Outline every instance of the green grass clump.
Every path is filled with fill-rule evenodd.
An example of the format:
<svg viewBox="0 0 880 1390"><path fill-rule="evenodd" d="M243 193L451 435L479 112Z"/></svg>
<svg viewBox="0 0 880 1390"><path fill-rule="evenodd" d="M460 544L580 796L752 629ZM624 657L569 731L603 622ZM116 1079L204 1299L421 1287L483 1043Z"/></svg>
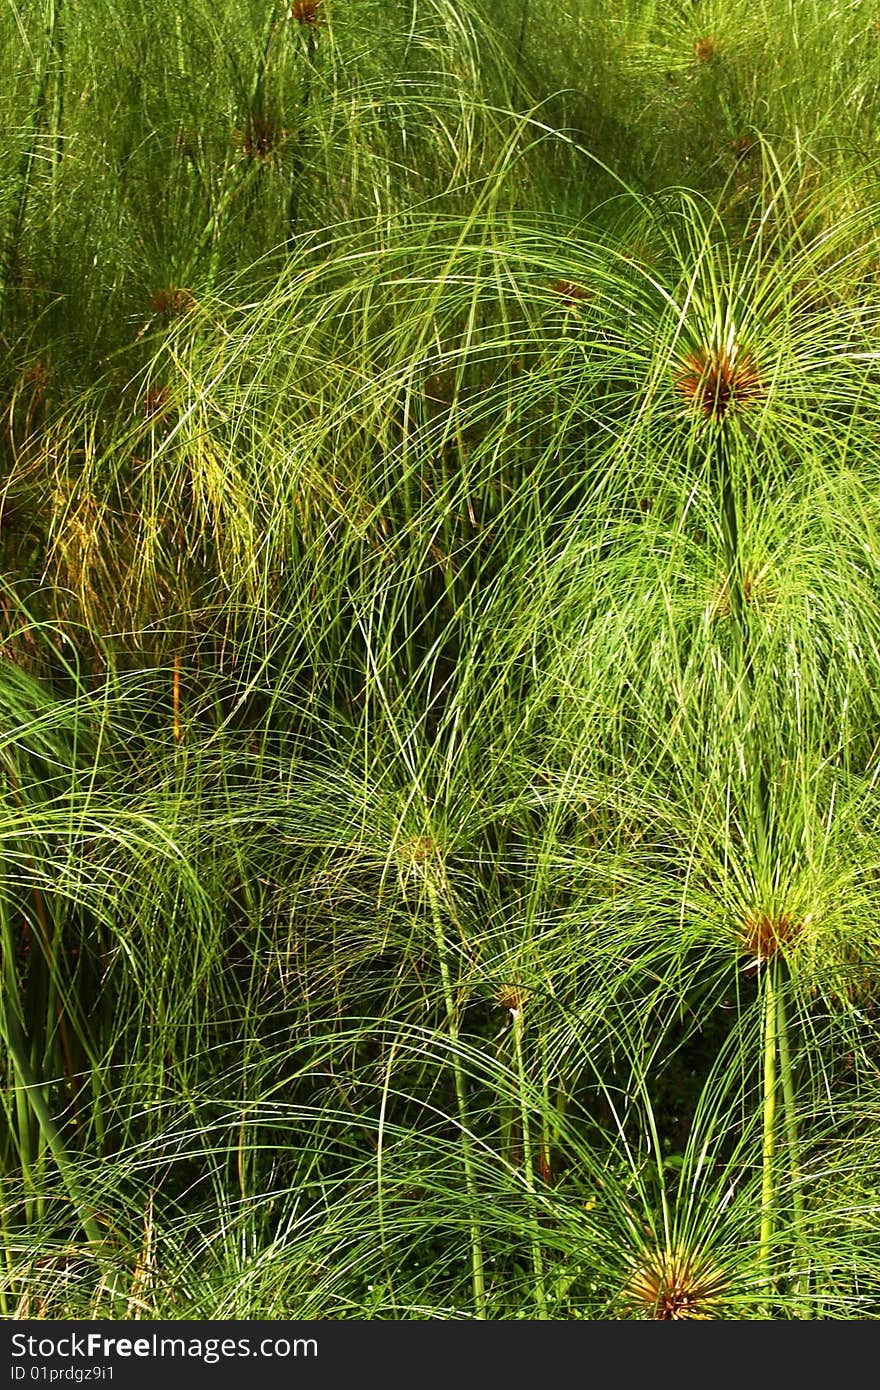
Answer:
<svg viewBox="0 0 880 1390"><path fill-rule="evenodd" d="M880 1316L876 1166L880 724L880 212L873 145L879 12L856 5L584 5L309 0L278 6L131 4L110 13L54 1L0 13L0 398L0 969L0 1313L5 1316L169 1318L872 1319Z"/></svg>

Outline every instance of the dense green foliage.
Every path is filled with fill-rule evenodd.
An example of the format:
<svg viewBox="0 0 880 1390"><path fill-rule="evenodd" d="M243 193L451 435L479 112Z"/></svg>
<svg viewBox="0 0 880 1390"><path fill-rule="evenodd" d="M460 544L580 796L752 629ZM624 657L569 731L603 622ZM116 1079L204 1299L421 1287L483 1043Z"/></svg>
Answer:
<svg viewBox="0 0 880 1390"><path fill-rule="evenodd" d="M0 581L1 1315L186 1318L875 1318L880 1316L880 967L880 194L876 177L880 8L870 0L681 0L485 0L194 0L7 0L0 14Z"/></svg>

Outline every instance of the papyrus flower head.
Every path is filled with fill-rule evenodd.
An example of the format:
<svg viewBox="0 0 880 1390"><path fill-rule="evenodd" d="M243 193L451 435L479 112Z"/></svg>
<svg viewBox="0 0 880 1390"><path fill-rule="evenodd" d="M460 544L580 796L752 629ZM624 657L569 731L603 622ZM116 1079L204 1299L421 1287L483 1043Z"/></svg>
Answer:
<svg viewBox="0 0 880 1390"><path fill-rule="evenodd" d="M766 389L753 355L733 340L720 345L701 345L685 355L676 366L673 378L676 391L693 410L708 420L721 423L732 413L751 408L764 397Z"/></svg>
<svg viewBox="0 0 880 1390"><path fill-rule="evenodd" d="M720 1316L727 1280L722 1271L705 1253L680 1247L642 1250L632 1261L632 1270L624 1291L625 1302L636 1316L656 1320L711 1320Z"/></svg>

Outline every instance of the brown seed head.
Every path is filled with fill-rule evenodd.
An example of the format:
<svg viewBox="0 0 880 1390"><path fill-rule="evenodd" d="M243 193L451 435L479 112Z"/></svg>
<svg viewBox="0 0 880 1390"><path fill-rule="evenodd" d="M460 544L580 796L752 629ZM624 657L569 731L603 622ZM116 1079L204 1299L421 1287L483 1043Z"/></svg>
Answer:
<svg viewBox="0 0 880 1390"><path fill-rule="evenodd" d="M433 856L435 847L433 841L430 836L416 836L401 846L401 855L415 863L425 863Z"/></svg>
<svg viewBox="0 0 880 1390"><path fill-rule="evenodd" d="M691 1252L680 1248L671 1251L664 1249L644 1251L632 1262L632 1271L624 1291L625 1300L636 1316L656 1320L712 1320L719 1316L727 1281L723 1274L707 1256L697 1251Z"/></svg>
<svg viewBox="0 0 880 1390"><path fill-rule="evenodd" d="M788 913L770 914L759 912L747 916L740 932L740 940L743 951L751 958L747 967L755 969L778 954L784 957L791 952L805 924Z"/></svg>
<svg viewBox="0 0 880 1390"><path fill-rule="evenodd" d="M744 409L754 404L764 393L764 386L752 356L735 344L721 348L701 346L684 357L674 375L675 388L681 396L707 419L719 422L725 419L731 408Z"/></svg>
<svg viewBox="0 0 880 1390"><path fill-rule="evenodd" d="M493 994L492 999L497 1006L511 1012L521 1012L524 1002L524 992L519 985L512 983L507 983L498 987Z"/></svg>
<svg viewBox="0 0 880 1390"><path fill-rule="evenodd" d="M24 381L38 399L43 397L49 381L49 373L45 364L38 359L28 367L24 374Z"/></svg>
<svg viewBox="0 0 880 1390"><path fill-rule="evenodd" d="M746 568L742 575L742 599L745 605L759 610L772 608L776 598L776 592L766 583L763 573ZM714 619L727 619L732 613L732 603L729 583L727 579L722 579L717 585L709 610L709 618Z"/></svg>
<svg viewBox="0 0 880 1390"><path fill-rule="evenodd" d="M323 5L323 0L294 0L289 11L290 18L303 25L314 25L325 22L320 12Z"/></svg>
<svg viewBox="0 0 880 1390"><path fill-rule="evenodd" d="M404 878L415 877L437 883L442 881L442 864L439 859L437 845L430 835L418 835L401 842L396 846L397 869Z"/></svg>
<svg viewBox="0 0 880 1390"><path fill-rule="evenodd" d="M150 296L150 307L154 315L161 318L170 319L180 316L193 306L194 301L191 292L187 289L174 286L169 286L155 290Z"/></svg>
<svg viewBox="0 0 880 1390"><path fill-rule="evenodd" d="M25 432L29 431L33 425L37 414L46 396L50 380L50 373L44 362L38 359L24 371L21 378L20 389L15 395L20 397L20 407ZM10 508L3 506L2 510L4 517Z"/></svg>
<svg viewBox="0 0 880 1390"><path fill-rule="evenodd" d="M167 387L159 385L153 385L147 391L142 402L142 413L145 420L153 419L163 413L169 401L169 392Z"/></svg>
<svg viewBox="0 0 880 1390"><path fill-rule="evenodd" d="M278 158L288 137L289 132L283 129L272 119L262 115L254 114L249 117L244 129L236 132L236 139L240 145L245 158L265 164L273 162Z"/></svg>
<svg viewBox="0 0 880 1390"><path fill-rule="evenodd" d="M694 45L694 54L698 61L702 63L706 63L716 55L716 44L714 38L710 36L706 36L696 41Z"/></svg>
<svg viewBox="0 0 880 1390"><path fill-rule="evenodd" d="M756 141L750 135L743 135L730 140L729 147L738 162L742 161L752 154L758 149Z"/></svg>
<svg viewBox="0 0 880 1390"><path fill-rule="evenodd" d="M445 891L447 883L443 848L430 834L415 835L396 844L395 853L398 878L401 885L412 882L425 885L431 893L441 893Z"/></svg>
<svg viewBox="0 0 880 1390"><path fill-rule="evenodd" d="M425 381L425 392L428 399L432 401L450 405L454 392L455 384L452 372L438 370L427 377Z"/></svg>
<svg viewBox="0 0 880 1390"><path fill-rule="evenodd" d="M588 290L581 285L568 279L559 279L552 285L552 293L567 304L573 305L588 298Z"/></svg>

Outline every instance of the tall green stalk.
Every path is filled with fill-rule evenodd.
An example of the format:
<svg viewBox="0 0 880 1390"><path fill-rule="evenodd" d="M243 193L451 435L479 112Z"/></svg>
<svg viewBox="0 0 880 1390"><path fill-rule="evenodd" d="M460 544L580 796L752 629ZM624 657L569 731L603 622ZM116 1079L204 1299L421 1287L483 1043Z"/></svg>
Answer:
<svg viewBox="0 0 880 1390"><path fill-rule="evenodd" d="M784 992L781 986L784 981L778 980L777 1027L779 1047L779 1066L782 1086L789 1173L792 1189L792 1204L795 1224L794 1257L798 1267L793 1278L793 1291L799 1316L807 1319L812 1315L807 1290L809 1257L803 1241L805 1212L801 1170L796 1102L792 1060L788 1032Z"/></svg>
<svg viewBox="0 0 880 1390"><path fill-rule="evenodd" d="M517 1071L524 1179L530 1200L529 1204L530 1218L534 1224L530 1238L530 1252L534 1282L535 1299L539 1319L545 1320L548 1316L542 1249L537 1224L534 1171L526 1081L523 1040L524 1019L522 1001L512 1011L512 1028Z"/></svg>
<svg viewBox="0 0 880 1390"><path fill-rule="evenodd" d="M314 25L309 25L306 37L305 68L302 91L298 111L298 128L295 136L287 205L287 230L286 245L288 252L292 252L299 227L299 217L302 177L305 165L306 145L306 123L311 102L317 51L317 40Z"/></svg>
<svg viewBox="0 0 880 1390"><path fill-rule="evenodd" d="M739 709L743 736L745 758L754 778L753 795L749 808L757 856L762 862L768 848L768 792L763 753L754 720L754 677L748 619L745 577L740 540L739 504L733 477L732 455L733 449L728 423L724 420L718 424L715 451L721 498L722 518L722 538L727 584L738 666Z"/></svg>
<svg viewBox="0 0 880 1390"><path fill-rule="evenodd" d="M486 1292L481 1228L477 1214L479 1201L479 1195L474 1168L470 1134L466 1083L458 1048L459 1039L457 1009L449 964L449 953L445 935L440 900L430 864L425 871L425 881L438 955L452 1058L465 1186L468 1200L473 1298L476 1318L486 1318Z"/></svg>
<svg viewBox="0 0 880 1390"><path fill-rule="evenodd" d="M775 1222L776 1193L775 1188L776 1114L777 1090L777 1027L778 1013L776 995L776 963L772 959L767 965L764 975L763 1034L763 1103L761 1212L759 1257L763 1280L770 1297L773 1291L773 1258L772 1251Z"/></svg>
<svg viewBox="0 0 880 1390"><path fill-rule="evenodd" d="M516 53L516 64L520 65L524 56L526 34L529 16L530 0L523 0L521 11Z"/></svg>
<svg viewBox="0 0 880 1390"><path fill-rule="evenodd" d="M62 5L63 0L49 0L47 19L47 36L54 67L53 82L53 95L51 125L53 176L53 221L58 218L58 175L63 154L63 134L65 99L65 42Z"/></svg>
<svg viewBox="0 0 880 1390"><path fill-rule="evenodd" d="M733 481L727 421L721 421L718 426L717 449L721 489L723 541L729 598L739 664L740 716L742 721L745 759L754 780L749 805L749 820L755 840L754 850L760 864L765 864L768 851L768 788L758 730L754 723L754 671L752 665L743 563L739 535L738 501ZM779 957L774 953L766 963L764 974L762 1114L762 1168L759 1258L763 1281L769 1292L773 1290L773 1262L772 1249L776 1217L777 1075L777 1040L780 1021L784 1023L782 997L778 990ZM785 1085L791 1090L790 1064L784 1065Z"/></svg>
<svg viewBox="0 0 880 1390"><path fill-rule="evenodd" d="M804 1206L801 1182L795 1087L783 988L787 972L784 957L771 941L771 954L764 967L763 1046L763 1091L762 1190L760 1236L760 1264L768 1291L775 1287L772 1250L775 1224L778 1218L777 1165L778 1085L782 1088L788 1171L791 1180L795 1262L806 1269L807 1261L802 1246ZM749 808L756 856L762 869L769 868L772 846L770 840L768 775L753 703L755 679L748 626L747 599L740 542L737 497L733 481L726 422L720 423L717 445L722 504L722 529L731 613L734 625L740 669L740 714L745 728L744 755L754 779ZM803 1274L797 1273L792 1287L798 1301L803 1293ZM810 1316L807 1304L799 1305L801 1316Z"/></svg>

